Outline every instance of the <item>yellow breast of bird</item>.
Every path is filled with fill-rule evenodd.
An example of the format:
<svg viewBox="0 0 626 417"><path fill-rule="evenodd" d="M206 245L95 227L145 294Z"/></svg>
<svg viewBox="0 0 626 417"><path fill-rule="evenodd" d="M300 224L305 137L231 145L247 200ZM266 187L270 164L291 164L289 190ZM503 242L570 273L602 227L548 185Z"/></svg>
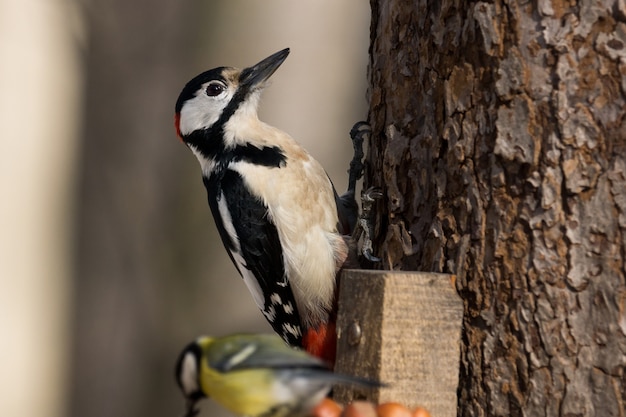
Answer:
<svg viewBox="0 0 626 417"><path fill-rule="evenodd" d="M273 408L275 400L272 397L272 386L273 384L271 372L256 369L235 371L228 372L223 374L205 367L201 381L204 392L211 398L224 407L237 415L255 417L263 415Z"/></svg>

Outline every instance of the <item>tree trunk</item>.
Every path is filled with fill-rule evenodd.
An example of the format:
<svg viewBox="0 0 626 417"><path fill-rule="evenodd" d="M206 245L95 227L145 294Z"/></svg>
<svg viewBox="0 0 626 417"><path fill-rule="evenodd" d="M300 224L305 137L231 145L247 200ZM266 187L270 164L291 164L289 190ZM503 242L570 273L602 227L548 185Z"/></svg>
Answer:
<svg viewBox="0 0 626 417"><path fill-rule="evenodd" d="M465 307L459 393L459 416L609 416L626 414L626 284L623 258L626 247L626 158L625 154L626 8L624 1L600 1L474 2L454 0L405 2L372 0L369 117L373 130L368 173L369 184L383 187L385 196L379 207L378 254L383 257L382 268L453 273Z"/></svg>

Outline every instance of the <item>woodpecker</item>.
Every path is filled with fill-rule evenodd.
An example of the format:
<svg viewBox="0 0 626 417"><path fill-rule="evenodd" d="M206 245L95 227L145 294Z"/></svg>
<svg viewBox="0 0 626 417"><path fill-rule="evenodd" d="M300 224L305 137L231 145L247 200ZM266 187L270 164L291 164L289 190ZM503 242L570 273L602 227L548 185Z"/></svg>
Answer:
<svg viewBox="0 0 626 417"><path fill-rule="evenodd" d="M354 196L354 185L362 167L352 168L348 193L340 197L322 166L301 146L287 134L259 120L257 110L261 93L267 81L289 54L288 48L276 53L248 68L219 67L202 73L190 80L179 95L175 108L175 126L177 135L191 150L199 161L211 211L224 246L259 308L275 331L290 345L303 347L309 352L330 362L334 361L336 338L335 328L336 304L336 276L348 257L349 247L345 236L351 233L357 219L358 208Z"/></svg>
<svg viewBox="0 0 626 417"><path fill-rule="evenodd" d="M328 393L334 384L345 384L372 388L386 386L380 382L352 376L333 373L323 361L301 350L289 347L277 335L255 334L236 334L216 338L207 336L200 337L186 346L178 357L175 372L177 383L187 401L185 417L195 416L199 411L195 405L203 398L210 397L235 414L250 417L267 417L308 416L310 412Z"/></svg>

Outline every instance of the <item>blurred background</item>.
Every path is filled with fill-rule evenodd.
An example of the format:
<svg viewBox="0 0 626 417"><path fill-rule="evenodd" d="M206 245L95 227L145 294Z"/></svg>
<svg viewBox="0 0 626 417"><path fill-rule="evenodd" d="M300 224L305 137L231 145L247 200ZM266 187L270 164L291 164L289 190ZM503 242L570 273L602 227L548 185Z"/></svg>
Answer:
<svg viewBox="0 0 626 417"><path fill-rule="evenodd" d="M180 348L200 334L222 334L241 331L270 331L224 251L210 215L198 163L190 151L176 139L172 122L174 103L185 82L198 73L219 65L246 67L283 48L291 47L291 55L275 75L261 102L261 119L293 135L325 166L340 192L345 188L351 149L348 133L353 123L366 117L366 77L370 6L362 0L235 0L210 1L172 0L0 0L0 365L0 417L44 417L181 416L184 403L173 378L173 366ZM208 400L203 402L201 416L228 415Z"/></svg>

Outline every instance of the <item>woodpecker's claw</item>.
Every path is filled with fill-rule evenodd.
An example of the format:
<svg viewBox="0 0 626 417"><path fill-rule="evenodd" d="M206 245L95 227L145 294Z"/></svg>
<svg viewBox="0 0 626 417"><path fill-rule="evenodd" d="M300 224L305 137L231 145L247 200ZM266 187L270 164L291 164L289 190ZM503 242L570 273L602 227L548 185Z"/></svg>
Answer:
<svg viewBox="0 0 626 417"><path fill-rule="evenodd" d="M379 261L383 260L376 256L372 255L372 241L368 239L366 243L364 243L363 242L363 247L362 252L366 259L371 262L381 262ZM365 248L366 244L367 244L368 248Z"/></svg>
<svg viewBox="0 0 626 417"><path fill-rule="evenodd" d="M371 238L373 231L374 215L373 208L376 201L384 196L382 192L379 188L371 187L369 189L365 190L361 193L361 214L359 217L359 230L364 234L361 252L366 259L371 262L380 262L381 259L373 255L373 248ZM359 236L362 233L358 233Z"/></svg>
<svg viewBox="0 0 626 417"><path fill-rule="evenodd" d="M380 189L372 187L361 192L361 213L358 217L358 223L354 235L357 241L363 232L363 238L361 252L366 259L371 262L378 262L382 260L373 255L373 250L371 238L373 231L374 216L373 207L376 200L380 199L383 195ZM350 163L348 187L348 193L354 194L356 187L356 182L362 177L364 168L363 159L364 155L363 148L363 142L371 133L371 126L366 122L360 121L353 126L350 132L350 136L353 142L354 154L352 161Z"/></svg>
<svg viewBox="0 0 626 417"><path fill-rule="evenodd" d="M358 228L359 210L358 204L355 198L356 188L357 181L362 177L364 169L364 165L362 160L364 156L363 147L363 143L366 137L370 134L371 130L370 125L362 121L357 123L351 128L350 135L353 145L353 157L350 163L348 182L348 186L346 192L336 199L339 218L340 230L342 234L354 234Z"/></svg>
<svg viewBox="0 0 626 417"><path fill-rule="evenodd" d="M365 201L370 204L383 197L383 194L381 189L377 187L370 187L362 193L362 197L363 201ZM371 210L371 205L367 208Z"/></svg>
<svg viewBox="0 0 626 417"><path fill-rule="evenodd" d="M350 132L350 136L353 143L353 147L354 153L353 158L350 163L348 187L348 190L353 192L356 188L356 182L362 177L364 166L362 160L364 156L363 147L364 138L371 133L371 126L366 122L360 121L353 126Z"/></svg>

